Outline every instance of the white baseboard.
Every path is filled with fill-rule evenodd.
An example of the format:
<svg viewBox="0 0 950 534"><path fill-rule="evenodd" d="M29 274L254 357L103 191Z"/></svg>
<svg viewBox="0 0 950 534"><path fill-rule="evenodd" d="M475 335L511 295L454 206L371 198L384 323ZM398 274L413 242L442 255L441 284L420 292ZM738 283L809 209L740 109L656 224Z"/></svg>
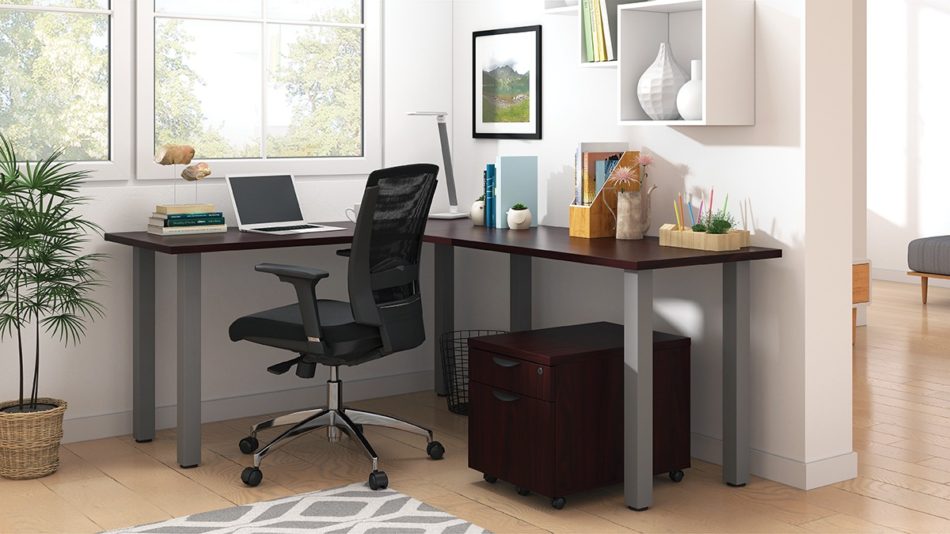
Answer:
<svg viewBox="0 0 950 534"><path fill-rule="evenodd" d="M312 386L236 397L204 400L202 404L202 422L211 422L281 412L288 412L326 404L326 383L320 382ZM345 382L345 396L348 401L382 397L433 389L433 375L432 370ZM64 419L64 443L89 440L130 434L132 430L132 411ZM156 407L156 429L162 429L176 427L176 405Z"/></svg>
<svg viewBox="0 0 950 534"><path fill-rule="evenodd" d="M872 268L872 279L903 283L916 285L920 286L920 277L907 275L907 271L901 271L888 269ZM928 285L932 287L937 287L950 288L950 280L929 278ZM872 290L872 302L873 300L873 288Z"/></svg>
<svg viewBox="0 0 950 534"><path fill-rule="evenodd" d="M801 489L808 490L855 478L857 474L857 455L854 451L834 457L811 462L803 462L786 458L753 448L750 452L750 470L751 474ZM722 440L696 433L691 433L691 455L701 460L722 465Z"/></svg>

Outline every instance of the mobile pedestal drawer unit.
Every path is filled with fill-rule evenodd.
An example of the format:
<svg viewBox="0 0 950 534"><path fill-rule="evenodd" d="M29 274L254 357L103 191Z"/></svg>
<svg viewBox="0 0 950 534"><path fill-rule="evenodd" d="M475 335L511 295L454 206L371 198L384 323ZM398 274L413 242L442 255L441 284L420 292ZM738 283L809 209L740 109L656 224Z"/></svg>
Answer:
<svg viewBox="0 0 950 534"><path fill-rule="evenodd" d="M602 322L474 338L469 340L470 403L469 424L469 467L483 473L485 480L492 483L500 479L514 484L522 496L532 492L552 498L552 507L563 508L568 495L623 481L623 325ZM683 479L682 470L690 466L689 365L690 339L654 331L654 474L667 473L676 483Z"/></svg>

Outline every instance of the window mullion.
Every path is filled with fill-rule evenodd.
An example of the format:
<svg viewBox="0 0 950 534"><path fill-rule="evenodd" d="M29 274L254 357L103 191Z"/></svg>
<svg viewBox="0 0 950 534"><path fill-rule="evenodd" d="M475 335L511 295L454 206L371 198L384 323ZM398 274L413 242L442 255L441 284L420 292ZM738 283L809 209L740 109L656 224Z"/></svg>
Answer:
<svg viewBox="0 0 950 534"><path fill-rule="evenodd" d="M260 155L261 159L267 159L266 147L267 117L267 63L268 65L267 49L268 37L267 39L268 26L265 19L261 24L261 84L260 88L261 92L261 118ZM266 13L262 12L266 18Z"/></svg>

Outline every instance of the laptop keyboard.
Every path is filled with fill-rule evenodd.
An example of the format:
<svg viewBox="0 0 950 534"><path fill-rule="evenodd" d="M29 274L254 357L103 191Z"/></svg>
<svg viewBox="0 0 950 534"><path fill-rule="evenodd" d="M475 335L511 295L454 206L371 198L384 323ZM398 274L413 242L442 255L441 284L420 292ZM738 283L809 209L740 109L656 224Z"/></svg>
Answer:
<svg viewBox="0 0 950 534"><path fill-rule="evenodd" d="M257 228L256 230L268 232L295 230L307 229L314 228L319 228L319 225L305 224L301 225L284 226L274 227L269 227Z"/></svg>

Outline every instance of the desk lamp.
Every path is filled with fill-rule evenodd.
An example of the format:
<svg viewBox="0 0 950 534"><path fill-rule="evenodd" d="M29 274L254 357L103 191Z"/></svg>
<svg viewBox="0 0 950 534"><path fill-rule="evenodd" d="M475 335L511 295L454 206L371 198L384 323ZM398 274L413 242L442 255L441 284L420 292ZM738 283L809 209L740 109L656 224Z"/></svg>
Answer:
<svg viewBox="0 0 950 534"><path fill-rule="evenodd" d="M449 213L430 213L429 218L436 219L460 219L468 217L468 213L463 212L459 212L454 177L447 132L446 121L447 112L433 111L417 111L407 113L412 116L435 116L437 119L437 124L439 132L446 177L446 182L449 198Z"/></svg>

